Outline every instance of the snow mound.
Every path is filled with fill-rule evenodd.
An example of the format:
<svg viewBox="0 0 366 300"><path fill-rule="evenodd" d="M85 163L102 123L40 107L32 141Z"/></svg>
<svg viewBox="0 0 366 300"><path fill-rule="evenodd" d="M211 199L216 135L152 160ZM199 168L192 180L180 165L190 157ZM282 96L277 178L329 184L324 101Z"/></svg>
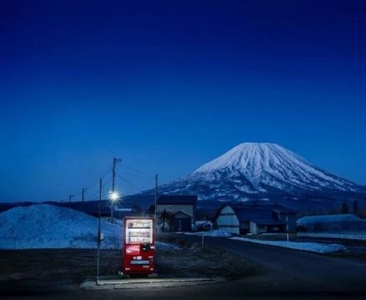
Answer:
<svg viewBox="0 0 366 300"><path fill-rule="evenodd" d="M0 214L0 249L20 249L53 248L84 248L88 249L97 247L98 218L93 217L81 212L68 208L45 204L38 204L27 207L17 207L4 212ZM107 249L121 249L122 239L122 229L121 225L107 223L106 221L102 220L101 225L101 230L104 238L100 248Z"/></svg>
<svg viewBox="0 0 366 300"><path fill-rule="evenodd" d="M232 234L227 232L228 231L220 230L211 230L207 231L203 231L190 233L191 232L187 232L184 234L189 235L205 236L216 237L232 237Z"/></svg>
<svg viewBox="0 0 366 300"><path fill-rule="evenodd" d="M333 252L344 251L348 248L341 244L326 244L310 242L300 242L274 241L253 239L241 237L235 237L231 234L223 230L211 230L206 232L184 233L190 235L205 236L216 237L224 237L240 241L256 243L269 245L299 250L320 253L329 253Z"/></svg>
<svg viewBox="0 0 366 300"><path fill-rule="evenodd" d="M309 242L303 242L271 241L257 240L245 238L235 237L231 239L234 239L249 242L264 244L281 247L289 248L293 249L313 252L320 253L328 253L342 251L346 250L345 246L341 244L325 244Z"/></svg>

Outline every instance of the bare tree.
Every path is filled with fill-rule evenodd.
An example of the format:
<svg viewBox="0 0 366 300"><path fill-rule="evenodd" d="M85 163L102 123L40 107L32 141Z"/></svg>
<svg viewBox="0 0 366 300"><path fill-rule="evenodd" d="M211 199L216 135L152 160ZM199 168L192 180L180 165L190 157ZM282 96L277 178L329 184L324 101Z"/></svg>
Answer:
<svg viewBox="0 0 366 300"><path fill-rule="evenodd" d="M157 212L157 217L160 223L162 223L162 231L165 231L165 225L166 223L171 224L171 223L173 219L173 214L169 212L164 209L165 210Z"/></svg>

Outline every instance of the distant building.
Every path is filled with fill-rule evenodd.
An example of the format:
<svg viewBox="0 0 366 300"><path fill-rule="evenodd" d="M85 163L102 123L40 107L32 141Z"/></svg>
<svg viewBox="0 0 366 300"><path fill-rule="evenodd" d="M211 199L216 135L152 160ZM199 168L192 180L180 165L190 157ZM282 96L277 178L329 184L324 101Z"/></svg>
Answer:
<svg viewBox="0 0 366 300"><path fill-rule="evenodd" d="M276 205L268 205L244 204L242 205L224 205L219 209L214 218L214 226L219 230L224 230L230 233L242 235L247 234L275 233L296 232L296 212L283 206L275 204Z"/></svg>
<svg viewBox="0 0 366 300"><path fill-rule="evenodd" d="M157 198L157 202L156 213L164 211L170 213L173 217L172 221L169 227L170 231L192 231L192 226L195 222L196 216L197 196L191 195L162 195ZM149 210L150 215L155 212ZM159 223L159 219L157 222Z"/></svg>
<svg viewBox="0 0 366 300"><path fill-rule="evenodd" d="M352 214L334 214L332 215L320 215L306 216L301 218L296 221L297 225L297 230L300 232L307 232L311 233L324 232L334 232L357 231L366 230L366 221Z"/></svg>

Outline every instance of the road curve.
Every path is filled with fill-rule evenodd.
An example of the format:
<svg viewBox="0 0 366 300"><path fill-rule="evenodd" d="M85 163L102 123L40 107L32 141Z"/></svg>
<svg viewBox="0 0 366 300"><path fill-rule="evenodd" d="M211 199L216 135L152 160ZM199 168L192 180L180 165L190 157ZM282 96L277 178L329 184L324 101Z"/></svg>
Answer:
<svg viewBox="0 0 366 300"><path fill-rule="evenodd" d="M219 247L261 265L265 270L264 274L271 274L278 278L292 280L296 282L309 285L314 292L323 291L324 293L337 294L355 294L366 295L366 263L362 261L351 260L340 258L332 257L321 254L295 250L279 247L258 244L229 239L215 238L205 237L205 243Z"/></svg>
<svg viewBox="0 0 366 300"><path fill-rule="evenodd" d="M350 299L366 299L366 263L331 257L324 255L265 245L257 244L224 238L204 237L204 244L218 247L258 264L261 271L257 275L243 279L210 285L156 289L149 289L124 291L120 293L116 291L106 291L106 296L111 299L118 299L122 295L136 299L253 299L257 300L264 299ZM199 243L203 242L201 237L185 235L178 238ZM94 299L89 297L88 300Z"/></svg>
<svg viewBox="0 0 366 300"><path fill-rule="evenodd" d="M76 299L80 300L109 299L192 299L251 299L255 300L266 299L362 299L366 299L366 263L323 255L277 247L223 238L215 238L205 237L204 244L218 247L251 261L261 266L259 274L238 280L193 286L158 287L154 286L141 288L122 289L91 291L68 291L56 293L38 294L33 294L32 299L44 298L46 295L48 299ZM201 237L184 235L179 238L202 243Z"/></svg>

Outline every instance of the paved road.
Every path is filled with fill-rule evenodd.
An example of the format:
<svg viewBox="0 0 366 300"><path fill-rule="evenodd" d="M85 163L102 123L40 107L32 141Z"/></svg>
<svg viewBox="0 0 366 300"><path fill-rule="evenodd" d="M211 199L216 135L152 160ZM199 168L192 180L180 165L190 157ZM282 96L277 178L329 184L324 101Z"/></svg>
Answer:
<svg viewBox="0 0 366 300"><path fill-rule="evenodd" d="M280 273L285 276L301 281L307 282L318 288L325 291L360 292L366 292L366 263L359 261L342 259L323 255L277 247L256 244L233 240L210 238L205 238L205 242L219 247L262 265L267 270L272 273Z"/></svg>
<svg viewBox="0 0 366 300"><path fill-rule="evenodd" d="M257 300L264 299L366 299L366 263L336 258L305 252L226 239L205 237L205 243L217 246L250 260L254 263L261 265L260 274L252 277L234 281L204 285L163 288L159 287L148 287L118 290L69 292L65 291L49 294L34 294L34 299L43 296L54 299L127 299L253 299ZM201 241L200 237L190 236L183 236L187 239Z"/></svg>

